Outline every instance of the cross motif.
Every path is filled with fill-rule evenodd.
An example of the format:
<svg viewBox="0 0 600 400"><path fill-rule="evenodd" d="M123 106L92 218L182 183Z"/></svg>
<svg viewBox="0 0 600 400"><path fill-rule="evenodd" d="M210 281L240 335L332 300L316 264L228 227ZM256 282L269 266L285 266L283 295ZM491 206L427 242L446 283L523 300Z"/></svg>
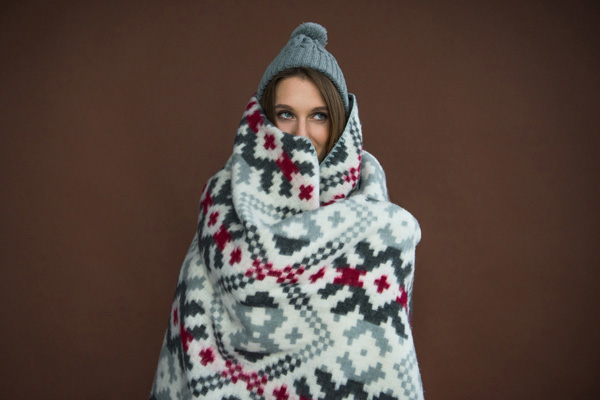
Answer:
<svg viewBox="0 0 600 400"><path fill-rule="evenodd" d="M342 217L340 212L339 211L335 211L333 215L329 217L328 218L329 221L331 221L334 228L338 228L336 227L341 223L345 221L346 220Z"/></svg>
<svg viewBox="0 0 600 400"><path fill-rule="evenodd" d="M360 277L366 274L367 271L363 270L356 269L354 268L349 267L345 268L337 268L336 271L342 274L334 279L334 284L339 284L357 287L363 287L364 282L360 281Z"/></svg>
<svg viewBox="0 0 600 400"><path fill-rule="evenodd" d="M287 392L287 387L286 385L282 385L279 389L275 389L273 392L274 397L275 395L276 400L285 400L289 399L289 395Z"/></svg>
<svg viewBox="0 0 600 400"><path fill-rule="evenodd" d="M322 267L321 269L309 277L310 282L313 283L314 283L319 279L324 277L325 269L325 267Z"/></svg>
<svg viewBox="0 0 600 400"><path fill-rule="evenodd" d="M387 281L387 277L386 275L382 275L382 276L374 281L374 282L377 286L377 291L378 293L382 293L382 292L390 287L390 285Z"/></svg>
<svg viewBox="0 0 600 400"><path fill-rule="evenodd" d="M215 211L210 214L209 221L207 225L210 226L215 225L218 220L219 212Z"/></svg>
<svg viewBox="0 0 600 400"><path fill-rule="evenodd" d="M262 118L261 113L257 110L252 113L247 115L246 119L250 128L254 133L258 133L259 128L262 126Z"/></svg>
<svg viewBox="0 0 600 400"><path fill-rule="evenodd" d="M264 148L268 150L271 150L276 148L274 135L270 134L266 134L268 135L265 135L265 139Z"/></svg>
<svg viewBox="0 0 600 400"><path fill-rule="evenodd" d="M212 205L213 204L212 199L209 192L207 192L203 200L202 201L203 213L206 214L208 210L208 207Z"/></svg>
<svg viewBox="0 0 600 400"><path fill-rule="evenodd" d="M231 237L229 233L225 227L225 225L221 225L220 229L213 236L214 239L218 247L221 251L225 248L226 244L231 241Z"/></svg>
<svg viewBox="0 0 600 400"><path fill-rule="evenodd" d="M299 189L300 189L299 198L302 200L310 200L310 199L312 196L312 192L314 188L312 185L304 186L306 185L301 185Z"/></svg>
<svg viewBox="0 0 600 400"><path fill-rule="evenodd" d="M199 356L201 357L201 361L202 365L206 366L207 364L212 363L215 359L214 353L210 347L204 349L199 352Z"/></svg>
<svg viewBox="0 0 600 400"><path fill-rule="evenodd" d="M280 157L276 161L277 166L278 166L285 177L289 181L293 180L291 175L299 173L298 169L294 163L289 157L286 153L282 153Z"/></svg>
<svg viewBox="0 0 600 400"><path fill-rule="evenodd" d="M232 251L230 255L230 262L229 260L230 265L232 265L241 261L241 255L242 253L240 248L238 247Z"/></svg>
<svg viewBox="0 0 600 400"><path fill-rule="evenodd" d="M396 301L399 305L400 304L403 308L408 309L408 295L404 288L401 285L400 288L400 296L397 296Z"/></svg>
<svg viewBox="0 0 600 400"><path fill-rule="evenodd" d="M297 327L293 327L292 331L289 333L285 335L285 338L291 340L289 341L293 344L291 345L295 345L298 339L302 338L302 334L299 333Z"/></svg>

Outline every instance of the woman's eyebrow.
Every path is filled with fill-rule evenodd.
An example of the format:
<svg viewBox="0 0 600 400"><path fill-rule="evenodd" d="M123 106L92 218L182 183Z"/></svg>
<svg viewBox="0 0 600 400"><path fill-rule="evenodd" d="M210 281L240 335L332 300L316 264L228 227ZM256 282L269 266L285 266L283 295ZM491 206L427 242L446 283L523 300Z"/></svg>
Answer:
<svg viewBox="0 0 600 400"><path fill-rule="evenodd" d="M278 104L273 107L276 109L284 109L292 111L294 109L290 106L285 104ZM325 106L318 106L320 107L316 107L311 110L313 112L319 111L322 112L328 112L328 108Z"/></svg>

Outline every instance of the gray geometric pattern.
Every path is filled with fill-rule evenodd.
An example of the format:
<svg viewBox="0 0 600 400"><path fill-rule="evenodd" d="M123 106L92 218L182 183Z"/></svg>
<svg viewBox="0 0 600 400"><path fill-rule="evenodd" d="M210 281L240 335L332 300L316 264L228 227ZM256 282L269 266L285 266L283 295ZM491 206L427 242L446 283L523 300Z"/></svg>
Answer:
<svg viewBox="0 0 600 400"><path fill-rule="evenodd" d="M348 338L348 345L352 345L355 340L360 342L360 336L370 334L372 338L376 341L379 352L379 356L384 356L393 350L385 336L385 329L382 328L361 320L356 320L356 326L351 327L344 331L344 335Z"/></svg>
<svg viewBox="0 0 600 400"><path fill-rule="evenodd" d="M336 361L339 365L345 376L351 379L362 382L370 383L374 383L381 379L385 379L385 374L382 369L382 364L377 362L375 366L370 366L359 374L357 371L358 366L353 364L353 358L351 358L349 352L345 352L343 357L337 357ZM365 354L361 354L364 359Z"/></svg>
<svg viewBox="0 0 600 400"><path fill-rule="evenodd" d="M399 363L394 365L394 370L398 372L397 377L400 383L402 390L401 394L408 400L417 400L422 398L422 393L423 391L421 378L413 373L417 367L417 361L415 352L412 349Z"/></svg>
<svg viewBox="0 0 600 400"><path fill-rule="evenodd" d="M269 122L254 98L249 102L235 140L233 155L222 169L210 179L202 193L197 231L182 266L151 394L152 399L208 398L213 399L423 399L423 392L409 322L409 316L413 283L415 248L420 239L420 229L416 220L405 210L388 201L384 172L376 159L362 148L362 135L356 101L352 96L350 116L345 131L325 160L320 165L308 140L283 133Z"/></svg>

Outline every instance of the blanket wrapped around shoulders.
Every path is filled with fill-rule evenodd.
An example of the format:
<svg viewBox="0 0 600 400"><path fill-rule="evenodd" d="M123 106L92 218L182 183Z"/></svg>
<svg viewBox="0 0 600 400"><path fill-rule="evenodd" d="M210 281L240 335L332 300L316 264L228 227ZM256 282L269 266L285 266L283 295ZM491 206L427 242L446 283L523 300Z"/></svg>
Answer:
<svg viewBox="0 0 600 400"><path fill-rule="evenodd" d="M221 399L423 399L423 392L409 320L411 303L415 248L422 235L415 218L405 210L389 202L384 173L378 161L362 148L362 135L355 97L351 95L351 111L345 131L321 165L309 140L284 133L267 120L256 98L250 99L236 136L233 154L222 169L208 181L202 193L197 231L182 266L151 394L151 399L179 399L198 398Z"/></svg>

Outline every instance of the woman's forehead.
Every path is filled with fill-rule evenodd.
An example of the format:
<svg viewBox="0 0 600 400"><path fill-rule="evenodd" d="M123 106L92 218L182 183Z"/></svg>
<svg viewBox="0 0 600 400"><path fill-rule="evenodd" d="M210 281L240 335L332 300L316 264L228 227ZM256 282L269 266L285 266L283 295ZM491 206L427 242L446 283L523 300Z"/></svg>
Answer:
<svg viewBox="0 0 600 400"><path fill-rule="evenodd" d="M311 108L320 107L326 107L326 104L322 94L316 85L309 79L304 79L294 76L283 79L279 82L277 84L275 92L275 105L285 105L294 107L301 106L310 106Z"/></svg>

